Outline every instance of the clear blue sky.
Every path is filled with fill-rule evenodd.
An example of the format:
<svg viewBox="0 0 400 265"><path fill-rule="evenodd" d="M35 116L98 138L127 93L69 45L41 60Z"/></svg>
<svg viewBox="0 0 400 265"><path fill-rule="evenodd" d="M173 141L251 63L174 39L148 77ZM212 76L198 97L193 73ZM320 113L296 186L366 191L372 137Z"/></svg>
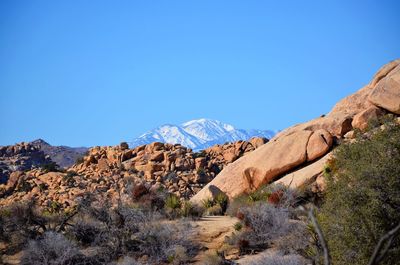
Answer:
<svg viewBox="0 0 400 265"><path fill-rule="evenodd" d="M1 0L0 8L0 146L42 138L55 145L63 144L73 146L112 145L124 140L128 141L150 129L165 123L180 123L191 119L205 117L230 123L239 128L280 129L327 113L338 100L367 84L378 68L389 61L400 57L400 1L216 1L45 1Z"/></svg>

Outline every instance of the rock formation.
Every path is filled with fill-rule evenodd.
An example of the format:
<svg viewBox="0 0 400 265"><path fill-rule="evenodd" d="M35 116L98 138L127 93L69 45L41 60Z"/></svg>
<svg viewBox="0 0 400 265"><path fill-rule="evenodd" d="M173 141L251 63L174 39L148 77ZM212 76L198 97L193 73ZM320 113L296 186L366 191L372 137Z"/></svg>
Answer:
<svg viewBox="0 0 400 265"><path fill-rule="evenodd" d="M80 163L76 164L62 172L50 172L44 169L38 168L26 171L16 171L11 174L6 184L0 186L0 205L6 205L12 202L35 199L42 207L70 207L76 205L76 199L87 193L105 198L116 203L126 195L130 193L131 183L144 185L148 189L164 189L182 198L190 198L218 174L226 165L251 152L266 142L265 138L254 138L249 141L242 141L214 146L196 154L191 149L178 145L165 144L156 142L131 149L125 144L112 147L95 147L90 149L85 157L81 159ZM27 145L36 150L37 146Z"/></svg>
<svg viewBox="0 0 400 265"><path fill-rule="evenodd" d="M0 147L0 183L6 183L11 173L17 171L24 171L33 169L52 162L50 158L43 153L39 148L29 143L23 143L25 142L14 145Z"/></svg>
<svg viewBox="0 0 400 265"><path fill-rule="evenodd" d="M377 118L387 112L400 114L400 59L391 62L380 69L370 83L355 93L345 98L336 104L330 113L308 122L293 126L281 132L264 145L248 155L241 158L224 168L209 184L193 197L192 201L198 203L205 199L209 196L209 187L214 186L230 197L234 197L240 194L254 190L264 184L276 181L280 183L293 185L297 187L316 180L323 170L324 162L329 157L324 155L329 152L335 142L343 137L354 129L366 129L369 120ZM323 156L325 157L313 166L312 162Z"/></svg>

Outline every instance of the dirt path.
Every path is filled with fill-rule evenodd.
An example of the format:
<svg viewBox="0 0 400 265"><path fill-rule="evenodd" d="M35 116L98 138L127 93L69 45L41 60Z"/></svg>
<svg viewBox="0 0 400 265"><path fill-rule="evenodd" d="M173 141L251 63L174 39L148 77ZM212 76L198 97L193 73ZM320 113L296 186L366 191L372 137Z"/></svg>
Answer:
<svg viewBox="0 0 400 265"><path fill-rule="evenodd" d="M208 216L200 219L200 220L192 222L193 232L193 240L198 243L202 246L202 250L194 259L194 264L203 264L202 262L206 256L208 252L212 252L217 250L221 250L224 244L225 237L231 235L234 230L234 224L240 221L236 218L225 216Z"/></svg>

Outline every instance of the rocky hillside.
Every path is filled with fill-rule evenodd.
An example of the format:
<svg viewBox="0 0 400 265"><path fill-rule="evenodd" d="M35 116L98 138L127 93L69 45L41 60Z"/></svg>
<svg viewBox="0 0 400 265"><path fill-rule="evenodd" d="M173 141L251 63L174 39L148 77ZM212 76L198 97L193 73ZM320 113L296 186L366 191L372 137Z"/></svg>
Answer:
<svg viewBox="0 0 400 265"><path fill-rule="evenodd" d="M35 146L45 154L49 156L51 160L61 167L66 168L71 166L81 157L87 152L89 148L83 147L56 146L53 146L41 139L34 140L30 143Z"/></svg>
<svg viewBox="0 0 400 265"><path fill-rule="evenodd" d="M20 143L15 145L7 146L0 147L0 184L7 182L9 176L12 172L19 171L25 171L33 169L52 162L49 156L48 156L36 146L30 143Z"/></svg>
<svg viewBox="0 0 400 265"><path fill-rule="evenodd" d="M322 187L323 183L322 172L325 162L329 157L329 153L333 146L347 138L351 138L355 129L362 130L366 128L369 121L376 119L386 113L400 115L400 60L395 60L382 67L376 74L369 84L337 103L329 114L304 123L293 126L281 132L267 143L250 154L239 159L226 167L204 188L191 199L195 202L199 202L211 196L210 189L222 191L230 197L234 197L244 192L250 192L260 187L261 185L275 181L297 187L307 184L314 183L317 189Z"/></svg>
<svg viewBox="0 0 400 265"><path fill-rule="evenodd" d="M6 205L12 202L36 199L41 206L46 207L58 206L67 207L75 205L76 199L86 193L109 199L114 202L127 196L132 196L132 184L139 184L146 189L165 189L182 198L188 198L192 196L217 175L226 165L251 152L266 142L266 138L254 138L249 141L239 141L222 145L217 145L198 153L180 145L165 144L156 142L151 144L129 149L127 144L111 147L97 147L91 148L79 164L75 164L64 172L51 172L41 169L36 169L24 172L16 171L12 173L8 182L4 185L0 185L0 205Z"/></svg>

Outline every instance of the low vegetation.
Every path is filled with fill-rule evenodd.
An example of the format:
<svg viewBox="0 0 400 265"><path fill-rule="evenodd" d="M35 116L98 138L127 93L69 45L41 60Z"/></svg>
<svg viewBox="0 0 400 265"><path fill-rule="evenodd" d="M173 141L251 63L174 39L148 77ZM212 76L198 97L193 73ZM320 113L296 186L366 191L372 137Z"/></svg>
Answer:
<svg viewBox="0 0 400 265"><path fill-rule="evenodd" d="M311 223L305 210L312 207L307 194L281 185L267 185L255 191L230 200L222 193L213 199L205 200L200 207L161 188L155 189L143 183L135 183L127 178L124 191L129 200L113 205L109 202L87 195L83 196L76 207L64 209L60 203L49 200L46 208L37 208L34 200L27 203L17 203L0 209L0 241L6 242L7 248L3 254L14 254L23 249L22 265L55 264L59 265L124 264L188 264L201 248L192 241L193 235L189 221L197 219L204 215L229 215L239 219L232 228L233 233L224 240L223 252L209 252L202 264L233 264L226 260L224 251L236 250L240 254L258 254L248 265L284 265L323 264L325 258L331 260L334 265L355 264L393 265L400 264L400 156L400 127L390 116L375 122L365 131L356 132L356 138L350 143L344 143L335 149L333 157L324 168L327 186L316 214L316 221L311 213ZM70 170L63 176L63 180L74 185L77 173ZM383 235L387 235L380 246L376 247ZM39 187L42 193L49 188L45 185ZM30 185L22 185L20 189L31 189Z"/></svg>
<svg viewBox="0 0 400 265"><path fill-rule="evenodd" d="M182 220L171 223L161 214L150 209L137 208L133 205L120 205L113 207L106 202L98 203L88 196L82 200L77 208L67 212L62 211L54 212L43 212L32 203L26 204L18 204L2 209L0 217L2 239L8 244L10 251L24 250L21 264L57 264L61 265L68 264L111 264L115 261L121 259L132 260L138 264L182 264L195 255L197 248L188 235L190 228L189 224Z"/></svg>
<svg viewBox="0 0 400 265"><path fill-rule="evenodd" d="M311 239L311 235L304 220L304 215L298 213L295 209L300 198L299 194L296 191L280 185L270 185L261 188L254 192L240 196L233 200L227 209L227 213L232 216L236 217L241 221L234 225L235 232L231 237L227 239L227 243L238 248L241 254L260 252L266 249L273 248L277 250L275 256L279 253L279 257L269 258L264 261L256 260L254 264L285 264L281 263L292 259L290 255L298 255L298 258L295 264L304 264L305 258L310 258L307 254L310 247Z"/></svg>
<svg viewBox="0 0 400 265"><path fill-rule="evenodd" d="M376 123L365 133L359 133L354 143L342 145L336 149L334 158L329 163L327 170L327 190L324 203L318 218L327 241L333 264L368 264L374 249L381 237L400 223L400 126L386 117L384 123ZM387 252L382 258L379 264L400 264L400 236L393 237L387 244Z"/></svg>

